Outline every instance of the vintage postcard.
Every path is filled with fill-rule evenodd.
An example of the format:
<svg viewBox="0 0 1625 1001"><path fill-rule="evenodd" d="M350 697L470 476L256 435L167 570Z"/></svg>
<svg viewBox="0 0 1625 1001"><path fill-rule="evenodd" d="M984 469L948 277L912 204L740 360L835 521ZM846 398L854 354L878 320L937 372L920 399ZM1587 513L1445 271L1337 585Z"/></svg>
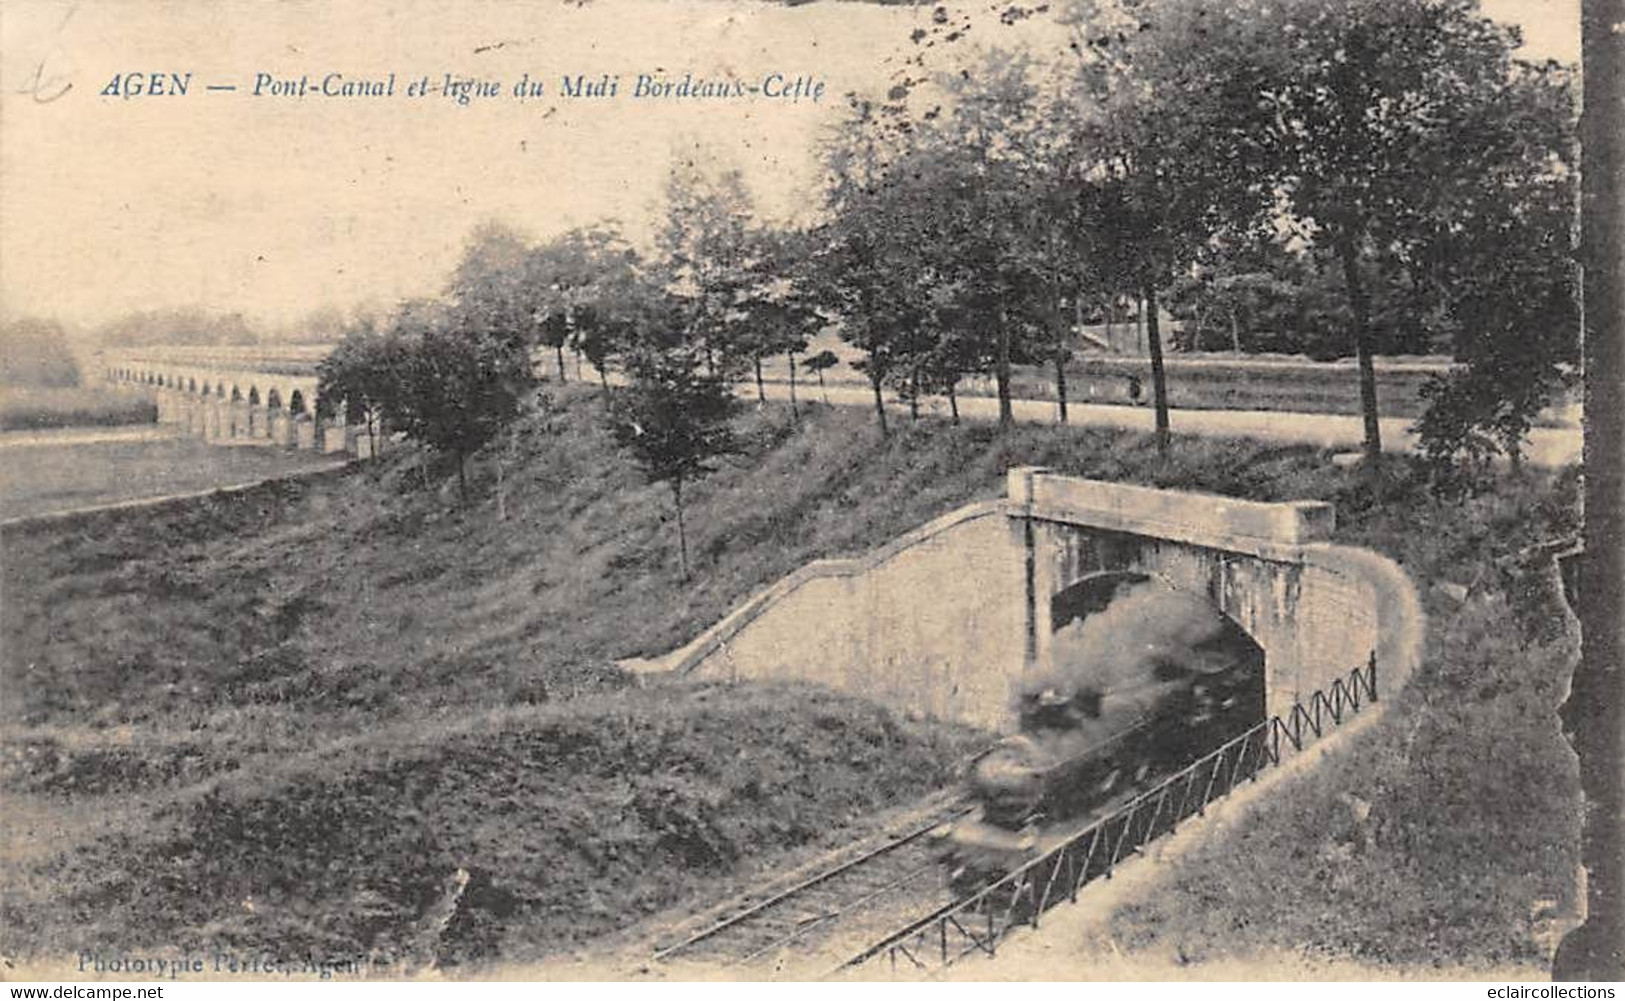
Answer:
<svg viewBox="0 0 1625 1001"><path fill-rule="evenodd" d="M1618 342L1616 153L1607 138L1618 66L1583 90L1581 0L983 0L935 3L736 0L12 0L0 13L0 970L7 981L264 982L494 981L1448 980L1514 983L1618 978L1616 720L1618 579L1597 545L1617 482L1581 461L1617 453L1617 394L1597 394L1599 346ZM1585 56L1617 58L1617 32Z"/></svg>

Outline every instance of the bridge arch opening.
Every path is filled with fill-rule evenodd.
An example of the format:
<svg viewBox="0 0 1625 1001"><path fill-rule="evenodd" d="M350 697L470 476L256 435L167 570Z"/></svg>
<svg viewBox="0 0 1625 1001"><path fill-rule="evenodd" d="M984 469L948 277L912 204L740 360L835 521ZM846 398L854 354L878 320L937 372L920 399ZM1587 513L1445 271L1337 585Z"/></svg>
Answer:
<svg viewBox="0 0 1625 1001"><path fill-rule="evenodd" d="M279 391L273 387L268 392L266 398L266 407L279 410L283 408L283 402Z"/></svg>
<svg viewBox="0 0 1625 1001"><path fill-rule="evenodd" d="M298 415L305 414L307 411L305 399L302 391L298 389L294 389L291 393L288 406L291 414Z"/></svg>
<svg viewBox="0 0 1625 1001"><path fill-rule="evenodd" d="M187 386L188 392L195 393L197 392L197 386L195 378L191 378L189 377L187 381Z"/></svg>
<svg viewBox="0 0 1625 1001"><path fill-rule="evenodd" d="M251 405L258 406L261 402L260 394L257 386L251 386L248 395L248 401Z"/></svg>
<svg viewBox="0 0 1625 1001"><path fill-rule="evenodd" d="M239 402L244 398L239 386L233 384L230 394L230 398L233 403Z"/></svg>
<svg viewBox="0 0 1625 1001"><path fill-rule="evenodd" d="M1172 763L1203 754L1266 719L1266 654L1262 645L1205 593L1179 587L1163 577L1140 571L1105 571L1086 575L1055 594L1050 601L1050 633L1037 669L1022 678L1017 687L1016 710L1024 731L1043 720L1071 719L1083 725L1112 717L1158 720L1154 754Z"/></svg>

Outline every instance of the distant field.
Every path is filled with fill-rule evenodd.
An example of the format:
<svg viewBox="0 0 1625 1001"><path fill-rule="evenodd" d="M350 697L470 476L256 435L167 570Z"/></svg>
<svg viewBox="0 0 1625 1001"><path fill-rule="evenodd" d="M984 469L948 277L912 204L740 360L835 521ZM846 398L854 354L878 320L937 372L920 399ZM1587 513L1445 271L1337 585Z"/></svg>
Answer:
<svg viewBox="0 0 1625 1001"><path fill-rule="evenodd" d="M13 518L103 504L205 490L332 464L332 457L310 452L288 452L268 447L222 447L183 437L153 441L128 441L59 445L8 445L0 435L0 517Z"/></svg>
<svg viewBox="0 0 1625 1001"><path fill-rule="evenodd" d="M88 426L117 426L155 423L156 405L149 395L140 391L105 388L72 387L60 388L5 385L0 387L0 431L31 430Z"/></svg>

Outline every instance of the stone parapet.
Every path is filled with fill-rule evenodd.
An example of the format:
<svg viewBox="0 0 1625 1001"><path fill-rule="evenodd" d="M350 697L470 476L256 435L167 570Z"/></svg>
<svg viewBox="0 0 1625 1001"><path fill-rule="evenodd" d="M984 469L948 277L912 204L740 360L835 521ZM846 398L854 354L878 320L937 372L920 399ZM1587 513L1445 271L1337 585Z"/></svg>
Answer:
<svg viewBox="0 0 1625 1001"><path fill-rule="evenodd" d="M1291 558L1296 547L1329 539L1335 527L1335 510L1329 503L1309 501L1269 503L1054 475L1041 469L1012 470L1008 487L1011 503L1020 505L1025 516L1272 558Z"/></svg>

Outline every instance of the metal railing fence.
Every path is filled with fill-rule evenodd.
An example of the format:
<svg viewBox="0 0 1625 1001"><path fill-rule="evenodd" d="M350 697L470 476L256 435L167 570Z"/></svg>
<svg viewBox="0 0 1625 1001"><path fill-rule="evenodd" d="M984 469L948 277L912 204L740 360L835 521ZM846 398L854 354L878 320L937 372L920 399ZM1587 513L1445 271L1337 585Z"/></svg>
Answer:
<svg viewBox="0 0 1625 1001"><path fill-rule="evenodd" d="M1013 928L1039 925L1042 914L1062 900L1073 901L1088 883L1103 876L1109 878L1118 864L1189 817L1202 815L1208 806L1279 762L1287 748L1298 751L1368 703L1377 701L1376 658L1373 652L1367 663L1294 705L1288 713L1265 720L1164 779L1059 844L971 896L958 899L868 947L831 971L832 975L864 965L885 955L894 971L900 962L915 970L946 966L974 951L994 955L998 942Z"/></svg>

